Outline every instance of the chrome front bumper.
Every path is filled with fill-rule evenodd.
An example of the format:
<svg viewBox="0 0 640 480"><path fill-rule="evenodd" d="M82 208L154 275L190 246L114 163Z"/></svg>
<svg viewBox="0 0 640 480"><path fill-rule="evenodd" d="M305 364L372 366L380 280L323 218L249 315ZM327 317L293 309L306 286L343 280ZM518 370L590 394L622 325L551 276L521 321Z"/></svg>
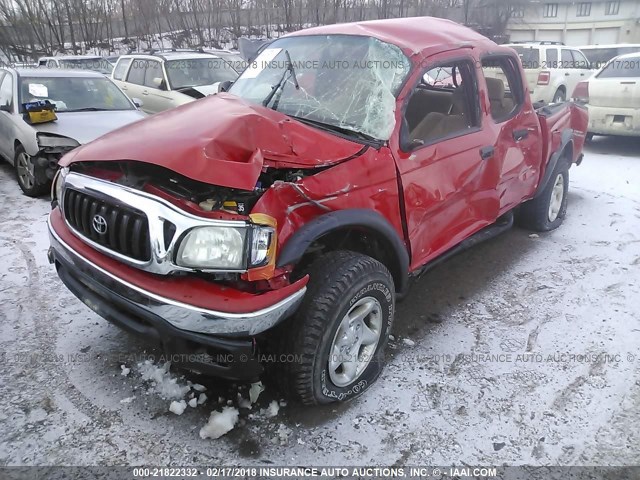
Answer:
<svg viewBox="0 0 640 480"><path fill-rule="evenodd" d="M119 311L129 310L148 324L152 324L159 319L168 322L171 326L183 331L226 336L252 336L268 330L294 313L301 302L306 291L304 287L277 303L261 310L243 313L229 313L204 309L157 295L116 276L80 255L75 251L56 233L49 220L48 225L50 240L49 261L56 264L59 275L76 296L100 315L108 319L105 310L112 303L119 303ZM73 277L73 282L66 283L64 276Z"/></svg>

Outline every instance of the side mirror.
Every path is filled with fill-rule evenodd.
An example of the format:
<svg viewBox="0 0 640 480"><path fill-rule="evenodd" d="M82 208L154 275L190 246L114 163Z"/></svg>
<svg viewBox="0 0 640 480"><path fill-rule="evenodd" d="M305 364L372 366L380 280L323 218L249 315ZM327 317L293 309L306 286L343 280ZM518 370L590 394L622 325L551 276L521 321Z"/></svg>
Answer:
<svg viewBox="0 0 640 480"><path fill-rule="evenodd" d="M233 84L233 82L228 80L226 81L220 82L218 86L218 92L227 92L229 89Z"/></svg>
<svg viewBox="0 0 640 480"><path fill-rule="evenodd" d="M166 90L166 86L163 78L159 77L156 77L152 79L152 83L154 87L159 89L162 90Z"/></svg>
<svg viewBox="0 0 640 480"><path fill-rule="evenodd" d="M137 108L141 108L143 105L144 104L142 100L138 98L132 98L132 101Z"/></svg>
<svg viewBox="0 0 640 480"><path fill-rule="evenodd" d="M8 113L12 113L12 109L10 105L8 104L2 104L4 105L0 105L0 111L3 111Z"/></svg>

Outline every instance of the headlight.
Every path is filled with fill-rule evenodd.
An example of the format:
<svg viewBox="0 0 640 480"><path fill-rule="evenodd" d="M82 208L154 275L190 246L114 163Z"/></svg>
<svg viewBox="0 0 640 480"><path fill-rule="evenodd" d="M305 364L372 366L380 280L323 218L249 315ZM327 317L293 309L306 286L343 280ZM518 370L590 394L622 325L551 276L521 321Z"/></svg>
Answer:
<svg viewBox="0 0 640 480"><path fill-rule="evenodd" d="M175 261L178 266L200 269L223 270L248 270L248 280L271 278L275 267L276 239L276 219L264 214L250 214L252 223L242 227L210 226L195 227L186 233L179 245Z"/></svg>
<svg viewBox="0 0 640 480"><path fill-rule="evenodd" d="M196 227L189 231L181 242L176 259L176 263L181 266L195 268L241 270L245 267L244 252L246 229L229 227L213 226L211 227Z"/></svg>
<svg viewBox="0 0 640 480"><path fill-rule="evenodd" d="M68 173L69 169L68 167L58 169L52 183L52 190L51 192L52 200L60 200L62 197L62 193L64 186L65 178Z"/></svg>
<svg viewBox="0 0 640 480"><path fill-rule="evenodd" d="M62 136L51 135L40 133L37 136L38 145L41 148L72 147L76 147L80 144L75 140L71 138Z"/></svg>

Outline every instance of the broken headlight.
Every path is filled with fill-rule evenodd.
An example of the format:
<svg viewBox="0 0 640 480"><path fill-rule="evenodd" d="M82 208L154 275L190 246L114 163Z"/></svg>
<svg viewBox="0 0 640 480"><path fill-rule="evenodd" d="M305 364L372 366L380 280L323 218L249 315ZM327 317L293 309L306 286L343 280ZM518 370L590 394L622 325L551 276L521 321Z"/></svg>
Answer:
<svg viewBox="0 0 640 480"><path fill-rule="evenodd" d="M80 145L76 140L71 138L63 136L46 134L42 133L38 133L37 138L38 144L40 148L74 148Z"/></svg>
<svg viewBox="0 0 640 480"><path fill-rule="evenodd" d="M52 201L62 199L62 193L64 186L65 182L65 178L69 171L69 167L59 168L56 173L52 183L51 197Z"/></svg>

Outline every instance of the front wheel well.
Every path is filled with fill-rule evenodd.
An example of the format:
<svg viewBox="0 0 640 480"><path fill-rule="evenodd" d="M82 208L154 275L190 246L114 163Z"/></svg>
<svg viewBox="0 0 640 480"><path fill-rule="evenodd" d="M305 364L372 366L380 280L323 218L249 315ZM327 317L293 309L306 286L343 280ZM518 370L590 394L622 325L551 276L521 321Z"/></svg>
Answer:
<svg viewBox="0 0 640 480"><path fill-rule="evenodd" d="M299 262L295 266L293 274L294 278L303 276L318 257L328 252L346 250L357 252L375 259L384 265L392 275L396 291L400 291L405 287L407 274L403 268L402 262L398 258L393 245L384 235L374 230L355 226L346 226L331 231L314 240L306 249Z"/></svg>

